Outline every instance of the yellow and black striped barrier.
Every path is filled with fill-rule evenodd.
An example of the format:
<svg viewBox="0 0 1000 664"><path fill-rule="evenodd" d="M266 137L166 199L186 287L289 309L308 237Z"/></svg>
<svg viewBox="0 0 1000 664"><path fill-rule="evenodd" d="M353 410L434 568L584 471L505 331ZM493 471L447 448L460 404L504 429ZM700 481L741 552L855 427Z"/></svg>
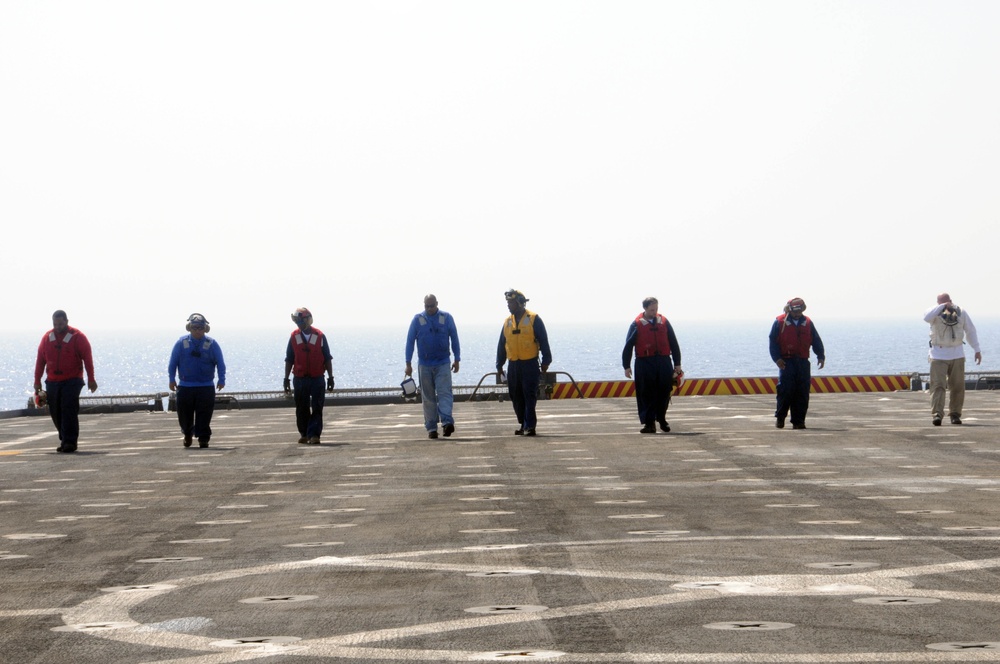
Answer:
<svg viewBox="0 0 1000 664"><path fill-rule="evenodd" d="M686 379L679 389L675 389L674 396L709 396L771 394L776 393L777 377L753 378L700 378ZM910 374L905 374L811 377L811 392L818 393L886 392L910 389ZM574 383L556 383L551 394L552 399L585 398L604 398L633 397L635 393L634 381L629 380L615 381L586 381Z"/></svg>

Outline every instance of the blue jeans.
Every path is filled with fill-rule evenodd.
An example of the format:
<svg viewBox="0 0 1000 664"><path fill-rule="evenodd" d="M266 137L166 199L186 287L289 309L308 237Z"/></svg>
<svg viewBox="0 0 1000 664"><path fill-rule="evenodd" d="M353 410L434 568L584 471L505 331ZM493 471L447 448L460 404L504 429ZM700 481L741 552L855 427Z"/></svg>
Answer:
<svg viewBox="0 0 1000 664"><path fill-rule="evenodd" d="M322 375L318 377L293 377L293 389L296 412L296 420L297 428L301 436L309 438L321 436L323 426L322 413L325 400L326 381Z"/></svg>
<svg viewBox="0 0 1000 664"><path fill-rule="evenodd" d="M61 381L46 381L45 383L49 412L59 434L60 448L72 451L77 449L79 433L79 411L80 395L85 383L82 378L74 378Z"/></svg>
<svg viewBox="0 0 1000 664"><path fill-rule="evenodd" d="M427 431L436 431L438 421L445 425L454 424L452 412L453 408L453 397L451 367L449 363L431 366L419 365L418 370L425 427Z"/></svg>

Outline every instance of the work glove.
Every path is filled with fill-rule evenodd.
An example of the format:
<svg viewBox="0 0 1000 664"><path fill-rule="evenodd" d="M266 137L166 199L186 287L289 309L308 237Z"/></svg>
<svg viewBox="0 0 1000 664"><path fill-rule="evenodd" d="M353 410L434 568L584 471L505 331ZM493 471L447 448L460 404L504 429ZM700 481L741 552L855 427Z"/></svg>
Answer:
<svg viewBox="0 0 1000 664"><path fill-rule="evenodd" d="M335 384L334 377L331 376L327 378L326 386L328 392L332 392L334 390Z"/></svg>
<svg viewBox="0 0 1000 664"><path fill-rule="evenodd" d="M292 390L291 389L291 382L289 378L285 378L283 382L283 387L284 391L286 394L290 394Z"/></svg>

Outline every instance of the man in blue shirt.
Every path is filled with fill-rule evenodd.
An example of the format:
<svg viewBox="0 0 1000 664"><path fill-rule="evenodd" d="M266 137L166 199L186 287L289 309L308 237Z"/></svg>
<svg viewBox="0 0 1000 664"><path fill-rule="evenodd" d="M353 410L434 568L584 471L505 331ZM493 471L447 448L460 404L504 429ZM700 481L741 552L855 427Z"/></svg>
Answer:
<svg viewBox="0 0 1000 664"><path fill-rule="evenodd" d="M210 329L208 322L203 315L196 313L189 317L186 325L187 335L181 337L174 345L168 365L169 390L176 391L176 407L180 426L184 435L184 447L190 447L196 436L202 449L208 447L211 434L210 422L214 411L216 389L223 390L226 380L226 367L220 346L206 334ZM214 382L216 371L218 375L217 387Z"/></svg>
<svg viewBox="0 0 1000 664"><path fill-rule="evenodd" d="M407 336L405 351L405 376L412 376L412 361L415 345L418 356L418 371L425 426L430 439L438 438L437 427L439 420L443 425L443 435L448 438L454 431L452 379L450 374L459 372L461 354L457 329L453 318L450 314L439 309L436 295L429 294L424 297L424 311L415 315L411 322ZM450 360L453 351L455 361Z"/></svg>

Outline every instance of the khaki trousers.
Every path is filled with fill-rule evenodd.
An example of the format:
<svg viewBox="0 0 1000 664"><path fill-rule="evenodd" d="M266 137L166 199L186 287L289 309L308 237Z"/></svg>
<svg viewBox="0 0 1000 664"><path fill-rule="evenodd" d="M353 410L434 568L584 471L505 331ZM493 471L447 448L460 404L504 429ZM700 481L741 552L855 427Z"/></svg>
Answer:
<svg viewBox="0 0 1000 664"><path fill-rule="evenodd" d="M965 358L951 360L931 360L930 373L930 385L932 416L944 418L945 392L946 386L950 393L948 415L961 415L964 403L965 385Z"/></svg>

